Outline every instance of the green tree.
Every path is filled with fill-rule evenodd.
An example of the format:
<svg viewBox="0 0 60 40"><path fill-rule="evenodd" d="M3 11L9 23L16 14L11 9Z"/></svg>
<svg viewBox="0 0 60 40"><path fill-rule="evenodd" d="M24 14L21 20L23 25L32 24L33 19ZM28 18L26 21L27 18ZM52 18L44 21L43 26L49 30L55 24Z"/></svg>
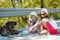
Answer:
<svg viewBox="0 0 60 40"><path fill-rule="evenodd" d="M20 2L19 6L21 7L19 8L41 8L41 6L42 4L44 8L60 8L60 0L43 0L43 3L41 4L42 1L40 0L20 0L19 2ZM18 8L18 1L19 0L0 0L0 8ZM17 18L18 20L17 16L15 17L10 17L0 18L0 25L4 25L7 21L11 21L12 20L18 22ZM21 26L20 24L21 28L27 24L26 21L28 21L28 16L24 15L22 16L20 16L20 20ZM57 19L59 18L60 20L60 13L56 13L55 16L56 20ZM15 29L19 28L18 27L17 28L18 24Z"/></svg>

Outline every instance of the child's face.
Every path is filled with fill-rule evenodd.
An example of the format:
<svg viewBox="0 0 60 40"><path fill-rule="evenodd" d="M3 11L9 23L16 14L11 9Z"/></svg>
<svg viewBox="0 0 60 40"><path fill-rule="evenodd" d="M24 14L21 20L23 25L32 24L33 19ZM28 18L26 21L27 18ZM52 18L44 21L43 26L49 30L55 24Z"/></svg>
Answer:
<svg viewBox="0 0 60 40"><path fill-rule="evenodd" d="M48 15L44 12L41 12L40 16L43 17L47 16Z"/></svg>
<svg viewBox="0 0 60 40"><path fill-rule="evenodd" d="M32 15L30 16L32 20L35 20L36 18L36 16Z"/></svg>

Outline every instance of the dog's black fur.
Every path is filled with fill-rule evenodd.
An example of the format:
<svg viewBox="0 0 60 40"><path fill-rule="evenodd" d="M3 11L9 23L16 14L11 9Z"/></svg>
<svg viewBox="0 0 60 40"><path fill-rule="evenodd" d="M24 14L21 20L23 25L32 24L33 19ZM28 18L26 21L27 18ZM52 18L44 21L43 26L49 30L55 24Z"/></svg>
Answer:
<svg viewBox="0 0 60 40"><path fill-rule="evenodd" d="M8 22L4 25L4 26L0 28L0 34L5 35L9 35L13 34L14 30L14 26L15 27L17 23L14 21L10 21Z"/></svg>

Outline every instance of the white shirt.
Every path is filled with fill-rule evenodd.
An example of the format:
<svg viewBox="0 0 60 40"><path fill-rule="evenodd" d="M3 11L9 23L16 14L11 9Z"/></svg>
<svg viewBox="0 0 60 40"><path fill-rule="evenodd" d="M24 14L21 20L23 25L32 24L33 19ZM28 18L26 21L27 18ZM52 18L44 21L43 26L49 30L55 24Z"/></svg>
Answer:
<svg viewBox="0 0 60 40"><path fill-rule="evenodd" d="M45 22L49 21L49 22L55 29L59 28L57 26L57 24L54 20L50 20L46 18L43 18L42 21Z"/></svg>
<svg viewBox="0 0 60 40"><path fill-rule="evenodd" d="M45 22L50 21L46 18L43 18L42 21Z"/></svg>

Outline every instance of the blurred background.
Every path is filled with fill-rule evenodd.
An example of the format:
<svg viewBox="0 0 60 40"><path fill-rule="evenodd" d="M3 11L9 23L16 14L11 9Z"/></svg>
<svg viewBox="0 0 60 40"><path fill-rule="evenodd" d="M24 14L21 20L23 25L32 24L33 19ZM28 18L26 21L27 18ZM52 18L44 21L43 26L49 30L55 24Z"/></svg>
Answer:
<svg viewBox="0 0 60 40"><path fill-rule="evenodd" d="M60 0L0 0L0 8L58 8L56 9L60 8ZM13 17L14 16L10 17L0 17L0 26L6 25L4 24L8 21L14 21L18 22L18 21L18 17L17 16ZM28 24L28 15L21 15L20 18L20 29L21 29ZM59 12L57 13L51 13L48 15L54 17L55 20L59 20L60 18L60 13ZM16 29L18 29L18 23L17 24L15 28ZM37 14L38 16L39 18L39 14Z"/></svg>

